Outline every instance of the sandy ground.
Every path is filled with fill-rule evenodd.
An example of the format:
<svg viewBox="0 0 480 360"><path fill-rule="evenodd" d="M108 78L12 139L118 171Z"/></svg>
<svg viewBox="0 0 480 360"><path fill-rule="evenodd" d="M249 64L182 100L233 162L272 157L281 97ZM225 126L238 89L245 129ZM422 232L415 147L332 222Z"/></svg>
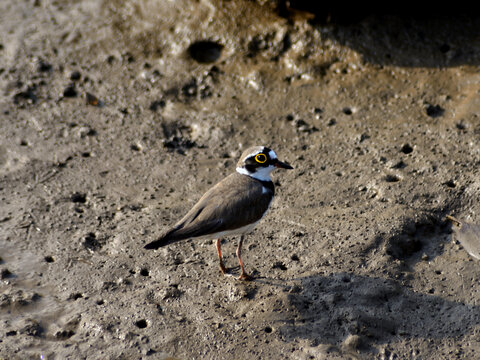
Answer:
<svg viewBox="0 0 480 360"><path fill-rule="evenodd" d="M343 22L315 21L310 14L276 9L274 3L245 1L23 1L0 1L0 359L370 359L476 359L480 351L480 266L453 237L447 214L479 223L480 105L480 64L479 20L467 17L424 17L417 19L375 15ZM243 260L258 279L248 283L220 275L213 241L185 241L153 252L142 248L185 213L209 187L234 170L237 159L246 146L267 145L296 170L275 173L276 197L268 215L246 241ZM223 246L227 265L234 268L236 239L228 239Z"/></svg>

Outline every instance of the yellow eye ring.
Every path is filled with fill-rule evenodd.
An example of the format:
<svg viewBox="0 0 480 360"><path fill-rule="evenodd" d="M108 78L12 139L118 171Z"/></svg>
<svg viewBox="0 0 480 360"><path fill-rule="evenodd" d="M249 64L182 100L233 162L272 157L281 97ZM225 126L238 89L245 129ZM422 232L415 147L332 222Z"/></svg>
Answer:
<svg viewBox="0 0 480 360"><path fill-rule="evenodd" d="M267 158L265 154L261 153L255 156L255 160L259 163L263 163L262 164L266 162L267 160Z"/></svg>

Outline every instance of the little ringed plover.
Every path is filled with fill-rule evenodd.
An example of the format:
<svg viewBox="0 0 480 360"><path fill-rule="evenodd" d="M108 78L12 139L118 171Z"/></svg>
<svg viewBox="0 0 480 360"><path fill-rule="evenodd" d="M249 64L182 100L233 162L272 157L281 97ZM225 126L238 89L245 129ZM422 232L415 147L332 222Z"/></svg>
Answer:
<svg viewBox="0 0 480 360"><path fill-rule="evenodd" d="M216 239L216 246L220 264L220 269L223 274L227 274L227 269L223 263L221 249L221 239L226 236L240 235L240 240L236 251L241 271L240 280L252 280L251 276L246 273L241 255L243 242L245 234L251 232L267 211L274 196L274 185L269 174L277 168L288 169L294 169L289 164L279 161L275 152L265 146L256 146L247 149L242 155L237 164L236 171L222 180L204 194L201 198L184 217L158 239L145 245L145 249L155 249L182 240L193 238Z"/></svg>

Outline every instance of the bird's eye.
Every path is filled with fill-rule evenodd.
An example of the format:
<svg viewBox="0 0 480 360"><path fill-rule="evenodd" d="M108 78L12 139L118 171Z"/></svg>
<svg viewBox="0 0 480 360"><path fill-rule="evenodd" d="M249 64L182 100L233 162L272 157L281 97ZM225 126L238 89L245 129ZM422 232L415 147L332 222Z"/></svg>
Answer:
<svg viewBox="0 0 480 360"><path fill-rule="evenodd" d="M261 153L255 156L255 160L259 163L263 163L262 164L266 162L267 160L267 158L265 154Z"/></svg>

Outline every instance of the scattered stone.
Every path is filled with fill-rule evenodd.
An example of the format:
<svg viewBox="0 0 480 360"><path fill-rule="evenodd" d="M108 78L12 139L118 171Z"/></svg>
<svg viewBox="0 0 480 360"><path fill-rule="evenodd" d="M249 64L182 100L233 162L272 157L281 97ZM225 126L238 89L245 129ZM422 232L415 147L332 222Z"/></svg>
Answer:
<svg viewBox="0 0 480 360"><path fill-rule="evenodd" d="M104 102L100 100L94 95L88 92L86 92L86 101L87 105L96 106L96 107L100 107L104 106Z"/></svg>

